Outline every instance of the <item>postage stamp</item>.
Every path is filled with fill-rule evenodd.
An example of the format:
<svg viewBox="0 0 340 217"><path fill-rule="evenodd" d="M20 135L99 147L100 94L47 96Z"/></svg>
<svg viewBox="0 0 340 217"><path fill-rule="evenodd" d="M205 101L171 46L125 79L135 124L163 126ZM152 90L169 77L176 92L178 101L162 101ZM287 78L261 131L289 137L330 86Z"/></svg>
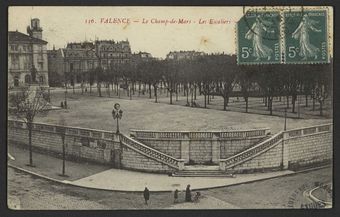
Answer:
<svg viewBox="0 0 340 217"><path fill-rule="evenodd" d="M284 18L284 47L285 51L284 60L285 63L329 63L328 40L327 15L327 10L305 10L303 11L285 11L283 16Z"/></svg>
<svg viewBox="0 0 340 217"><path fill-rule="evenodd" d="M256 64L281 63L280 31L280 16L279 11L247 11L245 15L241 18L237 24L237 35L238 45L237 49L238 63L241 64Z"/></svg>

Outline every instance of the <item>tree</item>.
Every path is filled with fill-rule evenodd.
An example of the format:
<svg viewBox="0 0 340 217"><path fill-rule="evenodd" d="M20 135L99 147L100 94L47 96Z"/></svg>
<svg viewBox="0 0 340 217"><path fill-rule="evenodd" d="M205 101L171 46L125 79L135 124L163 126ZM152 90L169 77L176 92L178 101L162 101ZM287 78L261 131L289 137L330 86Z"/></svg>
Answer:
<svg viewBox="0 0 340 217"><path fill-rule="evenodd" d="M102 97L101 88L101 84L104 79L104 72L102 68L101 67L97 67L95 70L96 79L97 83L98 95L100 97Z"/></svg>
<svg viewBox="0 0 340 217"><path fill-rule="evenodd" d="M9 106L10 106L9 110L10 114L14 116L18 119L22 119L25 123L27 127L28 131L29 143L29 165L33 167L32 150L32 138L33 122L35 117L40 113L46 113L48 104L47 100L48 98L48 94L45 88L39 87L36 88L33 86L29 87L22 87L18 92L10 93L9 98Z"/></svg>
<svg viewBox="0 0 340 217"><path fill-rule="evenodd" d="M271 116L273 113L273 105L272 107L273 98L282 94L283 88L283 78L284 74L282 74L279 70L278 71L276 66L272 65L258 65L257 67L256 76L256 80L261 89L261 90L264 95L268 100L267 106L269 111Z"/></svg>
<svg viewBox="0 0 340 217"><path fill-rule="evenodd" d="M317 71L316 80L316 84L314 89L313 92L314 93L312 97L319 102L320 108L319 107L320 115L321 116L323 116L323 108L325 100L328 98L331 92L332 86L332 77L331 79L332 73L332 64L323 64L323 65L316 67Z"/></svg>
<svg viewBox="0 0 340 217"><path fill-rule="evenodd" d="M255 73L254 72L255 70L253 66L240 66L240 69L237 75L237 80L241 88L241 91L246 104L246 114L248 111L248 101L250 92L253 86L254 76Z"/></svg>
<svg viewBox="0 0 340 217"><path fill-rule="evenodd" d="M215 89L216 93L217 93L222 96L224 100L223 109L225 112L229 101L229 96L233 89L235 82L234 83L235 79L238 69L237 71L236 64L236 57L234 56L222 55L218 56L215 56L213 61L212 70L214 70L216 74L216 78L218 78L218 80L216 80L216 85Z"/></svg>
<svg viewBox="0 0 340 217"><path fill-rule="evenodd" d="M87 78L88 76L88 80L90 87L90 93L92 93L92 85L94 84L95 80L95 70L91 69L92 70L88 71L88 75Z"/></svg>
<svg viewBox="0 0 340 217"><path fill-rule="evenodd" d="M177 61L170 60L166 60L162 62L164 72L162 78L165 84L167 89L170 94L170 104L173 104L172 97L174 92L175 93L177 91L178 79L178 71L179 65Z"/></svg>

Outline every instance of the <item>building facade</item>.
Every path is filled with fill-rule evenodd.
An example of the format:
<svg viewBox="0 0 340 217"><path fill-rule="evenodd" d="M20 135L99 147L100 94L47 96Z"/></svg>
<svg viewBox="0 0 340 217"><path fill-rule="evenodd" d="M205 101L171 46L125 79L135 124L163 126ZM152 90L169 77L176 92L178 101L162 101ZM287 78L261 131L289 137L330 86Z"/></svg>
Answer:
<svg viewBox="0 0 340 217"><path fill-rule="evenodd" d="M204 55L204 52L190 51L172 51L167 54L166 59L173 60L183 60L187 59L191 60L197 57Z"/></svg>
<svg viewBox="0 0 340 217"><path fill-rule="evenodd" d="M104 70L107 69L111 68L115 65L119 64L128 63L130 60L132 55L131 52L131 48L128 40L117 42L116 42L112 40L99 40L95 42L95 47L96 53L98 57L100 65Z"/></svg>
<svg viewBox="0 0 340 217"><path fill-rule="evenodd" d="M126 63L130 61L132 56L129 41L124 41L116 42L112 40L98 40L93 43L93 42L68 43L66 48L48 50L49 72L49 76L54 79L50 81L51 85L59 85L63 83L67 80L72 80L76 83L83 81L88 71L89 72L100 66L104 70L111 69L114 65Z"/></svg>
<svg viewBox="0 0 340 217"><path fill-rule="evenodd" d="M46 47L48 42L43 40L42 39L42 29L40 26L40 20L36 18L31 20L31 25L27 27L27 31L28 35L17 31L9 31L8 36L8 88L12 89L11 88L28 85L32 83L37 83L44 86L48 86L48 66L47 49Z"/></svg>

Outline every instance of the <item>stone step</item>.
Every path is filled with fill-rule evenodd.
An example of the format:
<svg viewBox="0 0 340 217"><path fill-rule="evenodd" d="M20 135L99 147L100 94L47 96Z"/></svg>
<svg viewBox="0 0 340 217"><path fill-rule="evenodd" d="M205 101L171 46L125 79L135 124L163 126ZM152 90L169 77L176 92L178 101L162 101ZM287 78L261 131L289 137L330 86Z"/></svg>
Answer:
<svg viewBox="0 0 340 217"><path fill-rule="evenodd" d="M207 165L186 165L184 168L185 171L194 171L196 170L201 171L219 171L219 166L217 165L205 166Z"/></svg>
<svg viewBox="0 0 340 217"><path fill-rule="evenodd" d="M235 177L231 173L218 170L199 170L195 169L197 170L183 170L174 172L172 175L176 177Z"/></svg>
<svg viewBox="0 0 340 217"><path fill-rule="evenodd" d="M172 174L172 176L177 177L229 177L231 178L236 177L232 174L228 173L221 173L223 172L219 173L186 173L176 172Z"/></svg>

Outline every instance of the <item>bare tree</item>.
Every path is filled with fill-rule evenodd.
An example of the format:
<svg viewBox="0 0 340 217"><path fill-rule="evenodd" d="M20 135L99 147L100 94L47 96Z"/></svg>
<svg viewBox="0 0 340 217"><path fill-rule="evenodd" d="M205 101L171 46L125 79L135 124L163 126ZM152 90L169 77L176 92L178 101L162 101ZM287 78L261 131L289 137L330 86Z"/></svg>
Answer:
<svg viewBox="0 0 340 217"><path fill-rule="evenodd" d="M13 93L9 93L9 106L10 106L9 110L10 114L14 116L18 119L20 119L24 121L26 125L28 130L29 144L29 165L33 167L32 150L32 137L33 123L34 119L38 114L47 112L48 100L47 102L48 97L48 93L45 88L41 87L36 87L32 86L30 87L23 87L19 90Z"/></svg>

